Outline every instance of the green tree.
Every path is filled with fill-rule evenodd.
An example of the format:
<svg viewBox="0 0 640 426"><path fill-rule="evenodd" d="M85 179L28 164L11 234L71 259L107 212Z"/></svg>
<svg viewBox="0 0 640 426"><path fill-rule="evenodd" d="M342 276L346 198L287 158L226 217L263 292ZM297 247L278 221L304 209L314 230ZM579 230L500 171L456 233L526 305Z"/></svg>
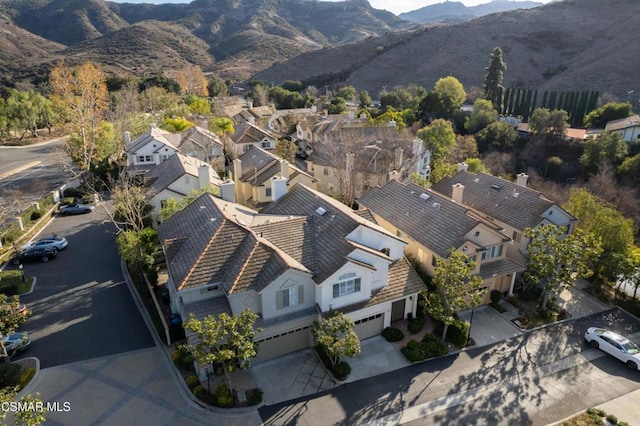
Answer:
<svg viewBox="0 0 640 426"><path fill-rule="evenodd" d="M517 133L507 122L495 122L488 125L477 133L474 135L477 142L479 152L482 153L495 150L505 151L511 148L517 139Z"/></svg>
<svg viewBox="0 0 640 426"><path fill-rule="evenodd" d="M568 115L566 111L562 110L555 110L551 111L546 108L537 108L530 117L529 124L531 129L532 135L540 137L544 139L545 143L556 142L563 140L565 136L568 125Z"/></svg>
<svg viewBox="0 0 640 426"><path fill-rule="evenodd" d="M26 132L30 132L33 137L37 137L39 125L47 126L52 119L52 107L51 102L39 93L32 91L25 92L14 89L10 89L8 98L6 100L5 112L7 116L12 128L23 133L23 137Z"/></svg>
<svg viewBox="0 0 640 426"><path fill-rule="evenodd" d="M232 134L235 132L234 125L233 121L226 117L212 117L209 121L208 125L210 130L216 134L217 136L222 137L226 134Z"/></svg>
<svg viewBox="0 0 640 426"><path fill-rule="evenodd" d="M178 109L181 98L174 92L165 90L163 87L152 86L152 87L147 88L140 93L140 104L143 112L151 115L157 124L166 116L171 116L171 112Z"/></svg>
<svg viewBox="0 0 640 426"><path fill-rule="evenodd" d="M288 80L283 83L281 87L286 90L288 91L295 92L301 92L303 88L303 84L299 81Z"/></svg>
<svg viewBox="0 0 640 426"><path fill-rule="evenodd" d="M62 64L55 65L50 74L49 81L53 91L52 100L60 112L60 118L65 119L70 123L74 132L80 135L82 159L80 163L85 171L91 170L91 164L100 143L97 139L98 127L102 121L103 116L108 107L108 95L105 75L100 69L88 61L87 63L74 67L68 67Z"/></svg>
<svg viewBox="0 0 640 426"><path fill-rule="evenodd" d="M315 322L312 330L317 343L322 346L330 360L332 367L336 367L343 357L353 357L361 352L360 341L354 329L355 325L352 320L339 311L332 311L325 317L320 320Z"/></svg>
<svg viewBox="0 0 640 426"><path fill-rule="evenodd" d="M613 281L624 270L624 263L634 248L634 226L632 220L626 218L608 203L600 199L583 188L571 189L569 200L564 206L566 210L578 219L577 228L588 234L601 245L603 252L593 263L593 269L596 280L600 283Z"/></svg>
<svg viewBox="0 0 640 426"><path fill-rule="evenodd" d="M100 164L106 162L118 152L118 146L115 131L113 125L109 122L103 121L93 130L93 148L89 151L86 150L86 146L81 134L77 133L72 133L67 140L65 146L66 151L74 163L84 170L88 170L95 171Z"/></svg>
<svg viewBox="0 0 640 426"><path fill-rule="evenodd" d="M387 111L379 115L373 120L376 125L383 126L387 126L390 122L395 121L395 126L399 129L406 129L406 124L401 113L397 112L393 108L389 108Z"/></svg>
<svg viewBox="0 0 640 426"><path fill-rule="evenodd" d="M628 154L628 146L619 133L604 132L597 137L589 137L584 144L584 151L580 159L581 164L588 175L592 175L596 173L600 164L605 161L616 167L621 164Z"/></svg>
<svg viewBox="0 0 640 426"><path fill-rule="evenodd" d="M572 286L580 278L588 278L593 274L589 265L602 253L602 248L598 241L579 230L569 235L565 235L565 229L552 224L545 224L532 229L525 229L524 236L529 239L525 261L525 270L524 275L525 285L532 287L542 285L543 289L541 300L541 308L547 310L551 295L558 295L563 288Z"/></svg>
<svg viewBox="0 0 640 426"><path fill-rule="evenodd" d="M340 97L334 97L329 103L327 106L327 112L330 114L340 114L346 111L346 100Z"/></svg>
<svg viewBox="0 0 640 426"><path fill-rule="evenodd" d="M191 191L183 198L179 201L173 198L168 198L164 203L159 213L160 217L163 221L168 219L176 213L190 204L202 195L208 193L219 196L219 189L216 185L215 187L208 186L203 189L194 189Z"/></svg>
<svg viewBox="0 0 640 426"><path fill-rule="evenodd" d="M161 127L165 130L174 133L180 133L194 126L192 122L183 117L166 117Z"/></svg>
<svg viewBox="0 0 640 426"><path fill-rule="evenodd" d="M193 355L195 360L202 366L210 365L213 370L215 364L221 364L228 383L229 389L233 390L231 378L231 374L236 368L245 369L249 366L250 359L256 356L257 350L254 341L255 334L263 330L254 328L255 321L258 319L258 315L247 308L239 315L230 315L226 313L221 313L216 317L209 315L202 320L196 318L192 313L182 327L193 334L193 341L190 336L188 343L183 347Z"/></svg>
<svg viewBox="0 0 640 426"><path fill-rule="evenodd" d="M189 109L193 115L202 116L207 115L211 113L211 105L208 100L200 97L197 97L194 101L189 104Z"/></svg>
<svg viewBox="0 0 640 426"><path fill-rule="evenodd" d="M622 163L618 169L618 173L625 178L634 184L640 182L640 154L630 157L626 158Z"/></svg>
<svg viewBox="0 0 640 426"><path fill-rule="evenodd" d="M610 102L594 110L587 114L584 119L584 126L592 128L605 128L607 122L628 117L634 114L633 113L632 104L627 102L623 103Z"/></svg>
<svg viewBox="0 0 640 426"><path fill-rule="evenodd" d="M435 85L434 92L439 102L441 110L440 112L441 116L446 118L451 117L454 112L460 109L466 99L466 94L463 86L454 76L448 76L438 80Z"/></svg>
<svg viewBox="0 0 640 426"><path fill-rule="evenodd" d="M46 411L40 397L40 392L35 395L30 394L20 397L19 402L22 406L33 407L35 408L32 410L20 410L15 413L14 424L16 426L20 425L31 426L40 425L46 421L45 413ZM18 387L6 387L0 390L0 404L4 407L6 402L7 404L14 401L19 391ZM4 425L9 410L0 410L0 423Z"/></svg>
<svg viewBox="0 0 640 426"><path fill-rule="evenodd" d="M502 57L502 51L499 47L495 47L491 52L489 65L486 69L486 73L483 85L485 99L490 101L494 105L499 108L501 103L500 99L499 99L502 92L502 88L503 74L507 67Z"/></svg>
<svg viewBox="0 0 640 426"><path fill-rule="evenodd" d="M410 176L410 181L415 184L425 188L429 188L429 183L427 178L424 177L420 174L416 172L411 172Z"/></svg>
<svg viewBox="0 0 640 426"><path fill-rule="evenodd" d="M294 163L295 159L295 155L297 151L297 147L294 142L286 139L278 139L276 142L276 146L275 151L276 155L290 163Z"/></svg>
<svg viewBox="0 0 640 426"><path fill-rule="evenodd" d="M153 265L154 261L153 255L159 250L159 240L157 232L152 228L145 228L137 231L133 230L127 230L120 232L116 238L119 253L125 261L132 272L138 274L150 271Z"/></svg>
<svg viewBox="0 0 640 426"><path fill-rule="evenodd" d="M347 86L340 88L337 93L336 96L340 97L346 100L346 101L350 101L355 99L357 93L356 89L352 86Z"/></svg>
<svg viewBox="0 0 640 426"><path fill-rule="evenodd" d="M369 107L373 104L373 100L369 94L366 90L364 90L360 92L359 97L360 100L359 104L359 108L364 109Z"/></svg>
<svg viewBox="0 0 640 426"><path fill-rule="evenodd" d="M452 125L449 121L442 119L436 119L429 125L421 129L417 132L417 136L423 141L425 147L430 150L432 159L433 161L446 159L449 155L452 148L455 146L456 140Z"/></svg>
<svg viewBox="0 0 640 426"><path fill-rule="evenodd" d="M435 319L444 323L442 340L446 339L447 332L450 325L458 324L460 320L457 316L457 312L478 306L482 302L486 289L482 289L482 278L472 273L478 263L471 261L464 253L452 250L446 259L437 259L432 283L436 290L431 292L423 291L423 298L424 302L422 309Z"/></svg>
<svg viewBox="0 0 640 426"><path fill-rule="evenodd" d="M469 134L474 134L488 126L490 124L498 121L498 112L495 110L491 101L484 99L478 99L474 102L473 111L466 119L464 126Z"/></svg>
<svg viewBox="0 0 640 426"><path fill-rule="evenodd" d="M0 293L0 345L2 352L0 356L4 361L11 355L7 351L4 340L2 338L9 334L14 333L22 323L26 320L26 316L18 310L20 303L18 296L7 296L6 294Z"/></svg>
<svg viewBox="0 0 640 426"><path fill-rule="evenodd" d="M227 86L223 80L214 76L213 78L209 80L207 87L210 96L215 97L220 96L224 96L228 95L228 90Z"/></svg>
<svg viewBox="0 0 640 426"><path fill-rule="evenodd" d="M476 140L474 136L470 135L456 135L455 139L456 139L455 145L451 151L449 156L449 160L454 163L459 163L469 158L474 158L478 157L478 148Z"/></svg>
<svg viewBox="0 0 640 426"><path fill-rule="evenodd" d="M481 159L477 158L467 158L465 161L468 167L469 172L478 174L479 173L486 173L487 171L486 167L482 163Z"/></svg>

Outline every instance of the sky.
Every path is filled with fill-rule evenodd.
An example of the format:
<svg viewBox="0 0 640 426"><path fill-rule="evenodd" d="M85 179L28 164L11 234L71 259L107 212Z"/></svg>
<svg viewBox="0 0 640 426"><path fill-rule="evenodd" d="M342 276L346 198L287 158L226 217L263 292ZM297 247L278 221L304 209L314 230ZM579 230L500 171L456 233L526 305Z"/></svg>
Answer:
<svg viewBox="0 0 640 426"><path fill-rule="evenodd" d="M415 10L426 6L445 2L443 0L368 0L372 7L389 11L395 14L398 14ZM152 3L156 4L167 3L190 3L192 0L109 0L121 3L127 2L130 3ZM455 1L459 1L467 6L476 6L480 4L485 4L490 2L492 0L453 0ZM532 0L542 3L547 3L552 0ZM343 1L341 0L323 0L326 1ZM518 0L511 0L517 2Z"/></svg>

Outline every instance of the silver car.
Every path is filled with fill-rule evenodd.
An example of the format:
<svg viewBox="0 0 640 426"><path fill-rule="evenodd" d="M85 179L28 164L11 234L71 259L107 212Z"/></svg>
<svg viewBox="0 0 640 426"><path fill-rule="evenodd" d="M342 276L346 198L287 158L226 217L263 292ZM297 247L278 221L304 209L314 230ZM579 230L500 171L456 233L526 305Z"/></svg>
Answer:
<svg viewBox="0 0 640 426"><path fill-rule="evenodd" d="M65 237L53 236L52 237L42 238L31 242L23 246L21 250L25 250L33 247L40 248L54 248L60 251L67 247L68 243Z"/></svg>
<svg viewBox="0 0 640 426"><path fill-rule="evenodd" d="M89 213L95 209L95 206L86 204L67 204L69 205L60 206L58 210L60 214L65 215L80 214Z"/></svg>
<svg viewBox="0 0 640 426"><path fill-rule="evenodd" d="M626 363L629 368L633 369L637 369L640 364L640 348L628 339L616 333L597 327L591 327L585 332L584 337L593 348L598 348L622 361Z"/></svg>
<svg viewBox="0 0 640 426"><path fill-rule="evenodd" d="M28 332L14 332L16 333L11 333L3 337L2 340L7 353L10 357L18 351L23 351L27 349L31 343Z"/></svg>

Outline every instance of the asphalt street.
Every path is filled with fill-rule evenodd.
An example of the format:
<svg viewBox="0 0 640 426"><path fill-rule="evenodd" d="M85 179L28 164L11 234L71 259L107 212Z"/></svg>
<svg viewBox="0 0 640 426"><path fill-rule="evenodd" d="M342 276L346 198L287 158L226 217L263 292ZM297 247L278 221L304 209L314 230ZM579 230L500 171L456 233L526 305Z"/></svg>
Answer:
<svg viewBox="0 0 640 426"><path fill-rule="evenodd" d="M592 316L557 324L510 339L492 346L474 349L412 366L383 375L347 384L320 394L260 408L259 413L265 425L344 425L447 424L544 425L571 415L576 412L612 399L640 388L640 372L628 369L623 363L589 347L584 341L583 334L587 327L595 325L609 328L626 335L637 333L640 329L640 321L617 308Z"/></svg>
<svg viewBox="0 0 640 426"><path fill-rule="evenodd" d="M69 246L48 263L32 262L23 264L25 273L37 277L35 292L20 298L32 310L32 315L22 326L22 330L29 331L32 341L31 347L21 356L34 356L40 359L43 368L155 346L153 340L134 302L122 276L115 241L115 227L109 221L105 210L100 206L93 212L85 215L56 217L41 235L49 235L53 232L68 239Z"/></svg>

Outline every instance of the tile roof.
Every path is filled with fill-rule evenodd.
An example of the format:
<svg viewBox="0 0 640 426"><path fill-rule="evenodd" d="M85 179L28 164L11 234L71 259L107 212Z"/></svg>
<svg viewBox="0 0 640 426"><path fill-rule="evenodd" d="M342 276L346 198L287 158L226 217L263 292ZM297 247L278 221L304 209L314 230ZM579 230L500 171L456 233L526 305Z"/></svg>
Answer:
<svg viewBox="0 0 640 426"><path fill-rule="evenodd" d="M150 143L156 142L170 147L177 151L179 149L174 144L177 135L153 126L149 130L136 138L129 145L125 147L126 152L130 153L134 153L143 147Z"/></svg>
<svg viewBox="0 0 640 426"><path fill-rule="evenodd" d="M276 139L271 133L252 124L248 122L243 122L235 127L234 133L231 138L235 144L244 144L248 143L253 144L259 142L265 138L272 139Z"/></svg>
<svg viewBox="0 0 640 426"><path fill-rule="evenodd" d="M303 216L280 221L260 224L253 227L257 234L268 240L299 262L304 265L312 271L317 270L316 257L316 247L314 243L315 226L313 217Z"/></svg>
<svg viewBox="0 0 640 426"><path fill-rule="evenodd" d="M281 167L280 162L284 160L278 156L256 146L250 146L248 150L243 153L239 158L241 161L241 175L240 180L244 182L249 183L253 186L261 186L270 179L275 176L281 174ZM289 173L289 181L300 173L306 176L311 180L315 180L312 176L290 163L288 163ZM229 170L233 171L233 166L229 165Z"/></svg>
<svg viewBox="0 0 640 426"><path fill-rule="evenodd" d="M169 270L178 289L190 288L218 282L222 284L228 294L246 291L250 289L261 290L287 269L292 268L308 272L306 267L251 230L247 225L257 213L238 205L221 200L210 194L204 194L187 207L159 225L158 231L160 238L164 245Z"/></svg>
<svg viewBox="0 0 640 426"><path fill-rule="evenodd" d="M485 173L476 174L465 171L461 171L452 177L444 178L432 187L433 191L440 193L447 197L452 197L452 185L459 183L464 185L462 204L483 214L491 217L520 230L537 225L542 220L541 215L548 209L555 204L537 191Z"/></svg>
<svg viewBox="0 0 640 426"><path fill-rule="evenodd" d="M394 226L441 257L446 258L452 248L456 248L465 242L465 234L479 223L467 215L467 209L432 191L411 183L405 184L392 180L382 187L375 187L358 199L358 203Z"/></svg>
<svg viewBox="0 0 640 426"><path fill-rule="evenodd" d="M481 263L480 268L479 276L483 279L487 279L493 277L506 275L524 271L524 266L519 264L510 259L506 257L504 258L500 258L494 261Z"/></svg>
<svg viewBox="0 0 640 426"><path fill-rule="evenodd" d="M145 179L148 183L147 186L152 194L156 194L166 188L171 184L185 175L190 175L197 179L199 175L198 168L202 166L208 166L208 164L195 158L176 153L160 163L145 175ZM212 185L219 185L221 182L219 175L209 166L209 183Z"/></svg>
<svg viewBox="0 0 640 426"><path fill-rule="evenodd" d="M345 263L347 255L353 251L354 247L344 238L359 226L366 226L397 240L398 238L381 227L360 217L349 208L338 201L326 195L300 184L296 184L281 198L267 206L262 212L266 214L293 214L312 218L313 229L305 229L315 244L316 264L314 279L317 283L321 283ZM321 206L325 212L322 216L316 212Z"/></svg>
<svg viewBox="0 0 640 426"><path fill-rule="evenodd" d="M635 127L640 126L640 115L635 115L625 118L611 121L607 122L605 127L605 131L612 131L625 129L631 127Z"/></svg>
<svg viewBox="0 0 640 426"><path fill-rule="evenodd" d="M180 139L177 146L182 151L188 151L188 147L194 145L202 149L209 150L215 145L222 147L223 144L217 135L207 129L197 126L193 126L180 134Z"/></svg>

